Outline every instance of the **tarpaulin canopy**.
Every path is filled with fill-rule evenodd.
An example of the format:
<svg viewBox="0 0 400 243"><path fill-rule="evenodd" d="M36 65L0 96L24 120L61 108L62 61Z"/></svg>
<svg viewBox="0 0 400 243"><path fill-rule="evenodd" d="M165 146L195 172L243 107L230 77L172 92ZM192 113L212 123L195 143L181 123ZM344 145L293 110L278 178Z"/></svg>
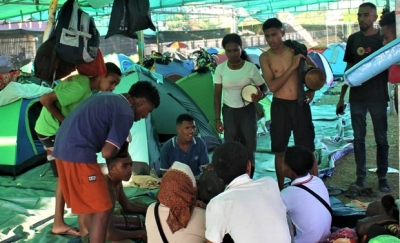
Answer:
<svg viewBox="0 0 400 243"><path fill-rule="evenodd" d="M330 10L356 8L364 1L358 0L349 0L345 1L333 0L299 0L295 1L281 0L150 0L150 6L152 10L158 10L168 8L187 6L196 6L191 10L192 14L200 12L197 8L215 5L224 5L242 9L241 14L237 17L246 17L246 15L262 21L280 11L301 12L305 12L317 10ZM40 20L46 20L48 9L52 0L9 0L0 2L0 20L8 20L14 18L19 20L30 21L33 19ZM105 16L110 14L113 0L78 0L79 3L83 10L95 17ZM387 4L386 0L372 0L369 1L381 8ZM58 0L58 7L60 7L67 0ZM390 7L394 8L394 1L390 0ZM180 9L182 14L191 14Z"/></svg>

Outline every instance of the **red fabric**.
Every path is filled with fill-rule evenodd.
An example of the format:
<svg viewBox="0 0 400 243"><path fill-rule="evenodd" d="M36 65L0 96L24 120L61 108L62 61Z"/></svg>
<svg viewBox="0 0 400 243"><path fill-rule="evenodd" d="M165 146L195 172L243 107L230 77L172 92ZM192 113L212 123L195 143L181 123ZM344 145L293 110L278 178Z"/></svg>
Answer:
<svg viewBox="0 0 400 243"><path fill-rule="evenodd" d="M98 48L98 52L96 58L92 62L79 64L77 66L77 70L79 74L87 76L106 76L107 72L107 68L106 68L102 52L101 52L100 48Z"/></svg>
<svg viewBox="0 0 400 243"><path fill-rule="evenodd" d="M400 83L400 65L394 64L396 65L392 65L389 69L389 82L394 84L396 83Z"/></svg>
<svg viewBox="0 0 400 243"><path fill-rule="evenodd" d="M1 90L7 86L10 82L15 82L17 79L21 71L20 70L16 70L8 73L2 74L0 74L0 90Z"/></svg>
<svg viewBox="0 0 400 243"><path fill-rule="evenodd" d="M343 228L341 229L340 229L331 234L331 236L323 243L332 243L341 242L356 243L358 242L358 238L357 234L355 230L350 228Z"/></svg>

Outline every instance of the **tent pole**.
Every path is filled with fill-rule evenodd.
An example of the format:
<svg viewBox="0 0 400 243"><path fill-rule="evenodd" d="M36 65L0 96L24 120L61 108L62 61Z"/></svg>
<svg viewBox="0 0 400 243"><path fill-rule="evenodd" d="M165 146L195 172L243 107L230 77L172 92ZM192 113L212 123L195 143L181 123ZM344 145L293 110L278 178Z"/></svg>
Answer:
<svg viewBox="0 0 400 243"><path fill-rule="evenodd" d="M53 29L55 20L58 3L58 0L52 0L50 3L49 9L48 12L48 18L46 27L43 34L42 42L44 42L49 38L51 33Z"/></svg>
<svg viewBox="0 0 400 243"><path fill-rule="evenodd" d="M137 48L139 59L139 63L142 64L144 59L145 49L145 44L143 31L138 31L136 32L138 37L137 44Z"/></svg>

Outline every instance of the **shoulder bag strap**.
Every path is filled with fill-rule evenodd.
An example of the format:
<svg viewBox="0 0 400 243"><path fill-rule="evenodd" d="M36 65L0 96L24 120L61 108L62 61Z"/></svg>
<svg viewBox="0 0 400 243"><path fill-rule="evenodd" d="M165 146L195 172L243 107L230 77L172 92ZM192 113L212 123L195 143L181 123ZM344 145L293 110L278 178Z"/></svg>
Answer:
<svg viewBox="0 0 400 243"><path fill-rule="evenodd" d="M159 209L158 211L160 203L158 201L155 206L154 211L156 222L159 232L164 243L169 243L166 237L162 228L162 226L160 220L159 213Z"/></svg>
<svg viewBox="0 0 400 243"><path fill-rule="evenodd" d="M317 194L313 191L311 190L307 187L303 185L294 185L297 187L301 188L305 190L311 194L323 204L327 209L330 213L333 218L333 212L332 208L328 205L328 203Z"/></svg>

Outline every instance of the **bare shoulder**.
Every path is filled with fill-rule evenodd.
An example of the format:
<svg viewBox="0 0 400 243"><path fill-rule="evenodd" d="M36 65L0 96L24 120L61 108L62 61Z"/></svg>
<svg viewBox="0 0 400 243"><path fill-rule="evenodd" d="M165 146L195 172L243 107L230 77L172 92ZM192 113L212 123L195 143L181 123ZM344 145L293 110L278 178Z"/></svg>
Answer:
<svg viewBox="0 0 400 243"><path fill-rule="evenodd" d="M261 53L260 57L269 58L269 57L272 53L270 49L269 49L266 51Z"/></svg>

